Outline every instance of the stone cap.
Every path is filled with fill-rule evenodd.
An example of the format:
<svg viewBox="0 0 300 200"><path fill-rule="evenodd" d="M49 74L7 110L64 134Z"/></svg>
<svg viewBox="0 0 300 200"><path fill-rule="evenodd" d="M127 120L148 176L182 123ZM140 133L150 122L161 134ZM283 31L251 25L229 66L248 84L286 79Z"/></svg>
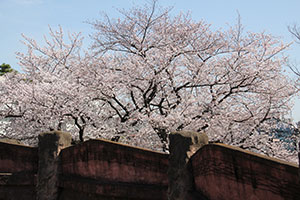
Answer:
<svg viewBox="0 0 300 200"><path fill-rule="evenodd" d="M52 135L57 137L58 145L65 148L66 147L71 146L72 137L70 133L66 132L58 131L50 131L48 132L40 133L38 137L40 138L43 137Z"/></svg>

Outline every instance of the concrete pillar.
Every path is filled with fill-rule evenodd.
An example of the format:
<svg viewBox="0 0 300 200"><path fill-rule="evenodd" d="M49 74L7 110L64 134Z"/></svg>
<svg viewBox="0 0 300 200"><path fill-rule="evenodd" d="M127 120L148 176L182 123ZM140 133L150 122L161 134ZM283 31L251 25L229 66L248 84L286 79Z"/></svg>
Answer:
<svg viewBox="0 0 300 200"><path fill-rule="evenodd" d="M57 200L59 192L58 189L59 164L59 154L62 149L71 145L71 134L58 131L53 131L51 132L43 133L39 135L38 154L39 158L38 167L38 174L36 190L37 190L37 200Z"/></svg>
<svg viewBox="0 0 300 200"><path fill-rule="evenodd" d="M298 172L299 182L300 184L300 141L298 144L299 151L298 152L298 163L299 167Z"/></svg>
<svg viewBox="0 0 300 200"><path fill-rule="evenodd" d="M193 200L195 199L200 200L205 198L195 192L194 180L192 172L192 168L191 164L189 160L194 153L200 148L206 144L208 144L208 137L205 133L189 132L175 132L170 134L169 139L170 143L169 148L170 153L169 160L168 178L169 182L168 195L168 200Z"/></svg>

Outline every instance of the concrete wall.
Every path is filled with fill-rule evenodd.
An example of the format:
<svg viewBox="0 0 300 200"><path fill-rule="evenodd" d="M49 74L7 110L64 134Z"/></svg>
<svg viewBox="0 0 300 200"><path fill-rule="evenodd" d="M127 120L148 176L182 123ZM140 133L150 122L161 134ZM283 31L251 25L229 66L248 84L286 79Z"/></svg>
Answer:
<svg viewBox="0 0 300 200"><path fill-rule="evenodd" d="M35 148L23 145L16 145L3 142L0 142L0 161L1 159L0 168L0 172L8 172L12 173L17 172L25 172L23 171L32 172L36 172L37 170L37 160L38 162L37 148Z"/></svg>
<svg viewBox="0 0 300 200"><path fill-rule="evenodd" d="M300 189L298 171L298 166L275 159L246 151L226 145L220 144L211 144L205 146L196 153L191 159L192 163L196 189L200 191L210 199L213 200L226 200L224 199L239 200L243 199L252 200L259 200L263 199L282 200L286 199L293 200L300 199Z"/></svg>
<svg viewBox="0 0 300 200"><path fill-rule="evenodd" d="M75 200L80 199L91 200L102 199L109 200L113 199L146 200L151 199L166 200L168 183L167 171L169 166L168 155L103 140L91 140L81 144L62 149L59 158L60 173L58 186L60 200L69 199ZM229 146L218 144L210 144L203 147L191 157L192 170L196 190L212 200L230 199L235 200L248 199L246 200L269 199L300 199L300 190L298 172L298 167L294 165L245 151ZM13 145L0 142L0 200L14 200L18 199L29 200L35 199L36 180L38 157L37 149L20 145Z"/></svg>
<svg viewBox="0 0 300 200"><path fill-rule="evenodd" d="M28 147L28 146L17 145L0 142L0 200L18 200L22 199L27 200L31 200L36 198L35 191L36 179L37 167L38 159L37 148Z"/></svg>
<svg viewBox="0 0 300 200"><path fill-rule="evenodd" d="M61 199L83 199L81 195L86 195L84 199L98 199L101 197L107 199L150 199L157 199L161 200L166 199L166 194L168 183L167 179L168 159L168 155L137 148L127 146L112 142L100 140L90 140L79 145L70 147L61 151L61 164L62 176L60 184L62 191Z"/></svg>

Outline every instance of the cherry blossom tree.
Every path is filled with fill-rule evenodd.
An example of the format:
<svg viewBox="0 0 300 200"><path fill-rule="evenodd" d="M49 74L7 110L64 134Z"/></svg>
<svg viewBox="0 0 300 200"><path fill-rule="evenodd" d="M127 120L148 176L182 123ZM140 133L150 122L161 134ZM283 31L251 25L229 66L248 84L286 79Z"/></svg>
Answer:
<svg viewBox="0 0 300 200"><path fill-rule="evenodd" d="M6 80L1 83L1 102L2 106L0 115L4 119L9 119L9 126L6 126L6 136L29 140L31 139L35 140L39 132L51 130L60 130L67 129L64 125L73 124L73 126L68 128L73 134L83 140L84 131L91 127L100 128L94 119L98 119L98 114L101 110L103 105L99 102L96 107L92 99L92 95L88 93L87 88L82 82L81 77L81 68L89 65L86 57L80 55L82 39L79 34L69 35L69 43L65 43L62 29L57 31L50 30L51 41L45 38L46 46L42 47L34 40L24 36L25 42L28 48L27 54L18 53L20 64L23 68L24 73L7 75Z"/></svg>
<svg viewBox="0 0 300 200"><path fill-rule="evenodd" d="M244 32L240 22L226 30L213 31L204 21L194 21L189 14L170 15L171 9L161 9L155 0L144 7L136 7L129 10L119 10L124 18L112 19L107 16L102 20L90 22L94 29L92 47L87 50L81 49L82 39L79 34L70 35L66 43L62 29L58 31L50 30L51 41L46 38L46 46L42 47L33 40L24 36L29 51L18 55L25 74L6 75L5 84L0 83L1 91L0 103L3 105L0 112L0 117L10 119L5 133L11 137L35 137L41 131L55 129L70 131L74 137L102 137L156 150L168 151L168 134L172 131L185 130L206 131L211 141L218 141L274 156L286 156L290 152L284 152L283 144L274 142L266 131L275 126L273 118L280 118L290 111L290 99L295 92L292 81L281 72L287 58L281 54L288 46L269 34L261 33Z"/></svg>
<svg viewBox="0 0 300 200"><path fill-rule="evenodd" d="M243 28L240 23L226 31L210 31L210 26L202 21L196 22L192 20L189 14L181 14L175 17L170 16L169 9L163 10L158 8L155 1L150 6L142 8L134 8L128 11L120 11L125 18L113 20L106 16L104 20L91 22L95 30L92 49L97 56L104 57L109 60L106 69L108 73L106 77L114 77L111 81L112 88L108 94L103 93L109 105L121 122L134 126L140 123L148 123L149 129L143 131L149 135L158 135L163 143L167 143L167 136L170 131L189 129L198 131L205 130L212 140L216 140L246 148L250 148L271 155L271 151L260 148L269 138L261 139L266 135L261 135L258 130L271 128L273 118L280 118L290 111L289 101L295 90L289 79L281 73L286 58L280 54L287 46L271 35L263 33L243 33Z"/></svg>

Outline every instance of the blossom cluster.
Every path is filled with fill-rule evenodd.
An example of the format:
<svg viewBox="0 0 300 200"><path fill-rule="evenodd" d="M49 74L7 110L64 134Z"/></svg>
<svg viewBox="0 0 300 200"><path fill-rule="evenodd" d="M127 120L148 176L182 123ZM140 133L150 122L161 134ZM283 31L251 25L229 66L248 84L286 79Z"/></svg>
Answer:
<svg viewBox="0 0 300 200"><path fill-rule="evenodd" d="M6 136L19 138L33 142L39 132L51 130L63 130L71 132L75 140L96 137L101 137L161 151L168 151L168 134L172 131L186 130L205 131L211 140L234 145L247 149L251 149L271 156L284 157L289 153L282 143L270 142L269 134L261 134L260 130L270 130L274 125L272 121L286 115L290 109L290 100L295 91L292 81L282 73L282 67L287 60L281 54L288 46L269 34L248 32L244 34L242 25L239 23L225 31L214 31L203 21L194 21L189 14L180 14L174 17L170 16L170 10L158 8L155 2L143 8L136 7L128 11L121 11L123 18L114 20L107 17L102 20L90 22L94 29L93 43L89 49L82 49L83 39L80 34L69 34L66 40L62 28L56 31L50 29L50 39L45 38L45 46L41 46L34 40L24 36L28 51L17 54L24 73L6 75L5 81L0 81L0 118L10 120L4 126Z"/></svg>

